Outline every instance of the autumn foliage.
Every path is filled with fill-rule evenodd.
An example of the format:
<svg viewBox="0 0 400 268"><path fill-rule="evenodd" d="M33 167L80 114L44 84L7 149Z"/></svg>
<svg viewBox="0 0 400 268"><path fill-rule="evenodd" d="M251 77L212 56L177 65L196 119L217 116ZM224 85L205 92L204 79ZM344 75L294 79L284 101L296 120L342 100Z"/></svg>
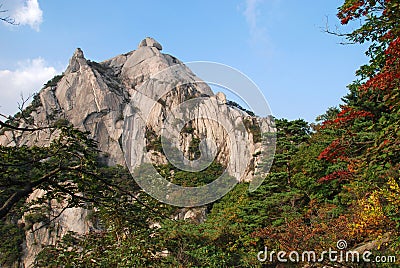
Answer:
<svg viewBox="0 0 400 268"><path fill-rule="evenodd" d="M257 253L265 247L277 251L314 251L319 252L336 247L336 241L347 240L347 249L352 250L371 244L374 254L398 256L397 264L390 263L387 267L395 267L400 261L400 0L345 0L337 15L343 25L350 24L354 29L348 34L337 33L350 43L370 45L365 53L370 59L369 63L360 67L356 72L358 79L348 86L349 91L338 108L331 108L317 119L317 124L310 124L302 120L276 119L277 144L274 162L262 185L254 192L249 193L247 183L240 183L220 200L203 208L207 214L207 219L201 223L185 220L174 220L171 216L180 213L178 208L162 204L141 192L137 185L131 185L133 180L124 180L128 173L120 167L115 170L111 168L97 170L112 185L111 189L120 184L117 191L108 191L96 176L88 182L87 176L82 183L85 198L99 199L98 207L91 216L103 231L80 236L68 234L63 241L47 247L38 255L37 265L47 267L258 267L283 267L278 262L261 264L257 259ZM376 267L371 266L324 262L320 264L300 264L307 267ZM19 226L0 223L0 237L5 237ZM11 246L20 245L19 241L0 245L0 253L6 247L11 256ZM132 186L138 194L127 196L125 191L119 191ZM212 180L212 173L203 173L204 178ZM149 228L150 223L158 223L159 228ZM170 173L166 166L159 168L165 173ZM138 195L142 203L132 202ZM94 205L85 199L85 206ZM4 263L0 255L0 266Z"/></svg>
<svg viewBox="0 0 400 268"><path fill-rule="evenodd" d="M316 146L316 142L327 143L316 155L318 161L301 168L302 176L296 176L302 180L315 175L315 196L309 189L308 194L311 199L301 217L288 220L278 228L269 226L254 232L253 236L264 239L265 244L276 249L293 250L294 247L302 247L306 250L321 250L333 245L335 240L344 239L349 242L349 247L353 248L389 235L391 242L379 246L380 250L399 253L400 201L399 189L400 179L400 89L400 4L398 0L377 1L373 0L348 0L339 8L338 17L343 24L359 25L353 32L344 35L350 43L369 43L370 47L366 53L370 58L369 64L362 66L357 72L359 79L349 86L350 93L343 98L344 103L337 112L325 115L325 120L317 127L309 146ZM302 161L303 166L308 164Z"/></svg>

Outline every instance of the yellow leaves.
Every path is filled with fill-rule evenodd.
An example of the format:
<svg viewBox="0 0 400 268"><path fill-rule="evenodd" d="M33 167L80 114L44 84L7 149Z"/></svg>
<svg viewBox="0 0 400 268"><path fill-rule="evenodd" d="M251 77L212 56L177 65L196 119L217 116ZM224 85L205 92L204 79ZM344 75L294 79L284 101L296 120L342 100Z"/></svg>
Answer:
<svg viewBox="0 0 400 268"><path fill-rule="evenodd" d="M372 192L369 196L359 200L356 205L355 210L356 216L354 222L349 224L350 232L353 235L358 235L363 237L368 236L373 236L380 235L388 222L388 218L385 216L382 204L381 205L380 197L382 194L380 190Z"/></svg>
<svg viewBox="0 0 400 268"><path fill-rule="evenodd" d="M392 211L398 212L400 209L400 188L394 177L389 177L385 185L381 188L372 192L371 194L359 200L354 208L355 214L355 220L349 224L350 231L352 235L358 235L362 237L379 236L390 228L392 222L386 214L388 206Z"/></svg>
<svg viewBox="0 0 400 268"><path fill-rule="evenodd" d="M392 177L390 177L387 183L388 187L383 193L383 195L393 206L397 207L397 211L400 206L400 188L398 184L394 178Z"/></svg>
<svg viewBox="0 0 400 268"><path fill-rule="evenodd" d="M347 166L348 170L352 173L357 173L360 169L364 163L364 162L359 159L351 159L348 164Z"/></svg>

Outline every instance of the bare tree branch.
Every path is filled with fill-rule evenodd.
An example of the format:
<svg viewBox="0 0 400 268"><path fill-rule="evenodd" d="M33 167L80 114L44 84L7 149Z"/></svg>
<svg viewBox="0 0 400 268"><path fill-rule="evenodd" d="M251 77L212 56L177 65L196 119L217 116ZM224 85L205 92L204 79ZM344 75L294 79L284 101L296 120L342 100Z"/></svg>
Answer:
<svg viewBox="0 0 400 268"><path fill-rule="evenodd" d="M128 196L139 203L140 204L145 207L150 211L154 213L155 215L159 215L167 219L171 219L171 218L164 214L154 210L154 209L141 200L139 197L133 194L129 191L117 185L106 180L97 174L95 173L82 171L83 173L94 176L95 177L99 180L103 182L106 186L110 187L110 189L114 188L121 192L122 193Z"/></svg>
<svg viewBox="0 0 400 268"><path fill-rule="evenodd" d="M0 116L8 120L9 118L9 117L1 113L0 112Z"/></svg>
<svg viewBox="0 0 400 268"><path fill-rule="evenodd" d="M18 106L18 110L22 113L26 105L26 104L28 101L33 95L34 94L30 94L27 98L24 98L22 91L20 94L21 103L18 102L17 104Z"/></svg>
<svg viewBox="0 0 400 268"><path fill-rule="evenodd" d="M18 25L20 24L16 22L15 19L10 17L11 16L6 16L4 17L0 16L0 21L2 21L9 24L14 25ZM7 10L3 10L2 7L4 5L0 4L0 13L5 13L9 11Z"/></svg>
<svg viewBox="0 0 400 268"><path fill-rule="evenodd" d="M7 128L12 130L23 131L32 132L41 130L55 128L52 126L41 127L33 128L17 127L1 121L0 119L0 126L3 128Z"/></svg>
<svg viewBox="0 0 400 268"><path fill-rule="evenodd" d="M0 219L1 219L7 215L8 213L16 203L18 203L21 199L29 196L37 186L43 183L49 179L60 171L61 171L61 168L56 168L56 169L48 173L36 181L27 183L24 188L17 191L8 198L7 200L0 209Z"/></svg>
<svg viewBox="0 0 400 268"><path fill-rule="evenodd" d="M59 218L66 209L69 208L69 203L67 206L63 207L63 209L55 216L47 222L42 224L41 226L33 230L32 229L32 233L34 233L45 227L49 226L50 224L50 223L54 222L57 218Z"/></svg>
<svg viewBox="0 0 400 268"><path fill-rule="evenodd" d="M336 24L335 29L336 30L331 30L330 26L329 25L329 20L328 16L326 16L326 20L325 27L320 27L320 29L324 32L338 37L342 37L344 38L348 37L348 34L340 32L339 28ZM347 42L343 41L338 43L341 45L347 45L356 44L353 42Z"/></svg>

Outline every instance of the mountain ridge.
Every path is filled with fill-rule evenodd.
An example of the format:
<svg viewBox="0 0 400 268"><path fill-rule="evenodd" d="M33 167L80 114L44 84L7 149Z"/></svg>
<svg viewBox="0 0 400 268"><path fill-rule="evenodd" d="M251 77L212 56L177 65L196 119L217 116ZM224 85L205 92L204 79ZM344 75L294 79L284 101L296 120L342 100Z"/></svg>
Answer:
<svg viewBox="0 0 400 268"><path fill-rule="evenodd" d="M122 137L124 130L127 126L126 119L131 116L130 138L134 141L130 154L128 166L137 167L146 162L158 165L168 164L168 160L162 150L150 145L158 141L162 125L168 113L186 101L198 98L212 100L211 105L205 107L205 117L217 114L224 124L231 126L231 130L238 139L228 144L230 133L222 126L210 119L195 119L185 125L186 130L179 134L179 146L185 157L190 158L197 154L193 150L193 142L201 138L215 140L217 148L216 161L222 164L239 181L251 181L260 160L261 142L259 137L262 132L273 132L274 126L270 118L260 118L246 113L246 111L228 101L223 93L214 94L209 86L189 70L183 63L173 56L161 53L162 46L152 38L146 38L139 43L137 49L98 63L86 59L82 50L78 47L74 52L64 73L48 82L39 93L35 103L28 116L32 120L22 120L20 127L28 126L43 127L62 121L66 121L81 130L90 132L93 139L98 142L102 162L110 166L119 165L126 166L126 156L123 151ZM36 255L42 249L41 245L52 244L69 231L73 230L79 233L86 233L94 226L84 218L88 211L82 208L68 208L56 222L57 227L55 232L43 229L33 233L27 230L24 251L24 263L27 268L32 264ZM34 145L45 146L57 135L50 128L30 133L20 133L13 131L5 131L0 137L0 144L8 146ZM162 80L171 81L184 78L189 84L178 84L170 90L166 90ZM148 108L148 121L140 122L142 115ZM37 198L44 193L35 191L29 198ZM183 218L194 213L190 210L184 210ZM158 80L151 80L159 72L163 76ZM242 124L246 129L235 128L238 123ZM149 78L153 84L145 85ZM139 137L154 137L146 140ZM250 159L249 163L242 160ZM199 211L202 216L205 211ZM151 148L148 152L145 148Z"/></svg>

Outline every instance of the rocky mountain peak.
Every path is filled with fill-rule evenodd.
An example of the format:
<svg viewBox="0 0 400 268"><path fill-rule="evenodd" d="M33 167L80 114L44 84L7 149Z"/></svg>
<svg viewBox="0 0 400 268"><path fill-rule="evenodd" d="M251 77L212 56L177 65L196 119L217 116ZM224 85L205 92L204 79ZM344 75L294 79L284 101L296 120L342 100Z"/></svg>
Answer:
<svg viewBox="0 0 400 268"><path fill-rule="evenodd" d="M80 49L82 48L76 48L75 52L74 50L73 58L84 58L84 54L82 50Z"/></svg>
<svg viewBox="0 0 400 268"><path fill-rule="evenodd" d="M220 92L219 92L215 95L216 97L218 102L222 104L226 104L227 103L226 96L224 93Z"/></svg>
<svg viewBox="0 0 400 268"><path fill-rule="evenodd" d="M66 71L67 72L72 72L70 73L76 72L80 69L82 65L86 65L86 59L85 59L83 51L79 48L77 48L74 52L74 53L69 62L69 65Z"/></svg>
<svg viewBox="0 0 400 268"><path fill-rule="evenodd" d="M150 37L147 37L141 41L138 46L138 49L142 47L154 47L161 51L162 49L162 48L161 44L154 39Z"/></svg>
<svg viewBox="0 0 400 268"><path fill-rule="evenodd" d="M260 127L263 132L270 132L272 128L270 118L259 118L251 115L231 104L223 93L214 94L209 86L198 77L184 64L175 57L161 52L163 46L148 36L139 43L138 49L112 58L99 63L85 59L83 51L78 47L69 61L69 65L63 74L55 77L50 84L39 92L40 101L30 115L35 127L46 126L60 120L67 121L81 130L88 131L98 143L101 161L109 166L120 165L136 167L149 162L156 165L161 165L169 163L159 143L162 126L176 109L189 100L200 98L204 100L201 107L182 106L187 115L203 115L186 123L180 132L171 126L180 121L172 120L167 132L176 133L177 146L187 159L193 158L200 152L199 141L215 141L216 155L214 160L227 168L227 172L239 181L251 181L260 160L261 140ZM83 220L88 211L81 208L65 210L59 220L53 221L58 232L50 233L46 228L33 233L27 230L23 260L26 267L30 266L43 245L51 244L69 231L73 230L79 233L88 233L89 223ZM31 133L24 133L7 131L0 135L0 144L10 146L19 145L48 145L54 138L54 133L47 129ZM125 160L123 148L131 148L129 162ZM124 146L123 132L126 140L131 141L131 146ZM230 142L232 137L236 137L235 142ZM258 123L260 128L253 127ZM41 196L35 191L36 196Z"/></svg>

